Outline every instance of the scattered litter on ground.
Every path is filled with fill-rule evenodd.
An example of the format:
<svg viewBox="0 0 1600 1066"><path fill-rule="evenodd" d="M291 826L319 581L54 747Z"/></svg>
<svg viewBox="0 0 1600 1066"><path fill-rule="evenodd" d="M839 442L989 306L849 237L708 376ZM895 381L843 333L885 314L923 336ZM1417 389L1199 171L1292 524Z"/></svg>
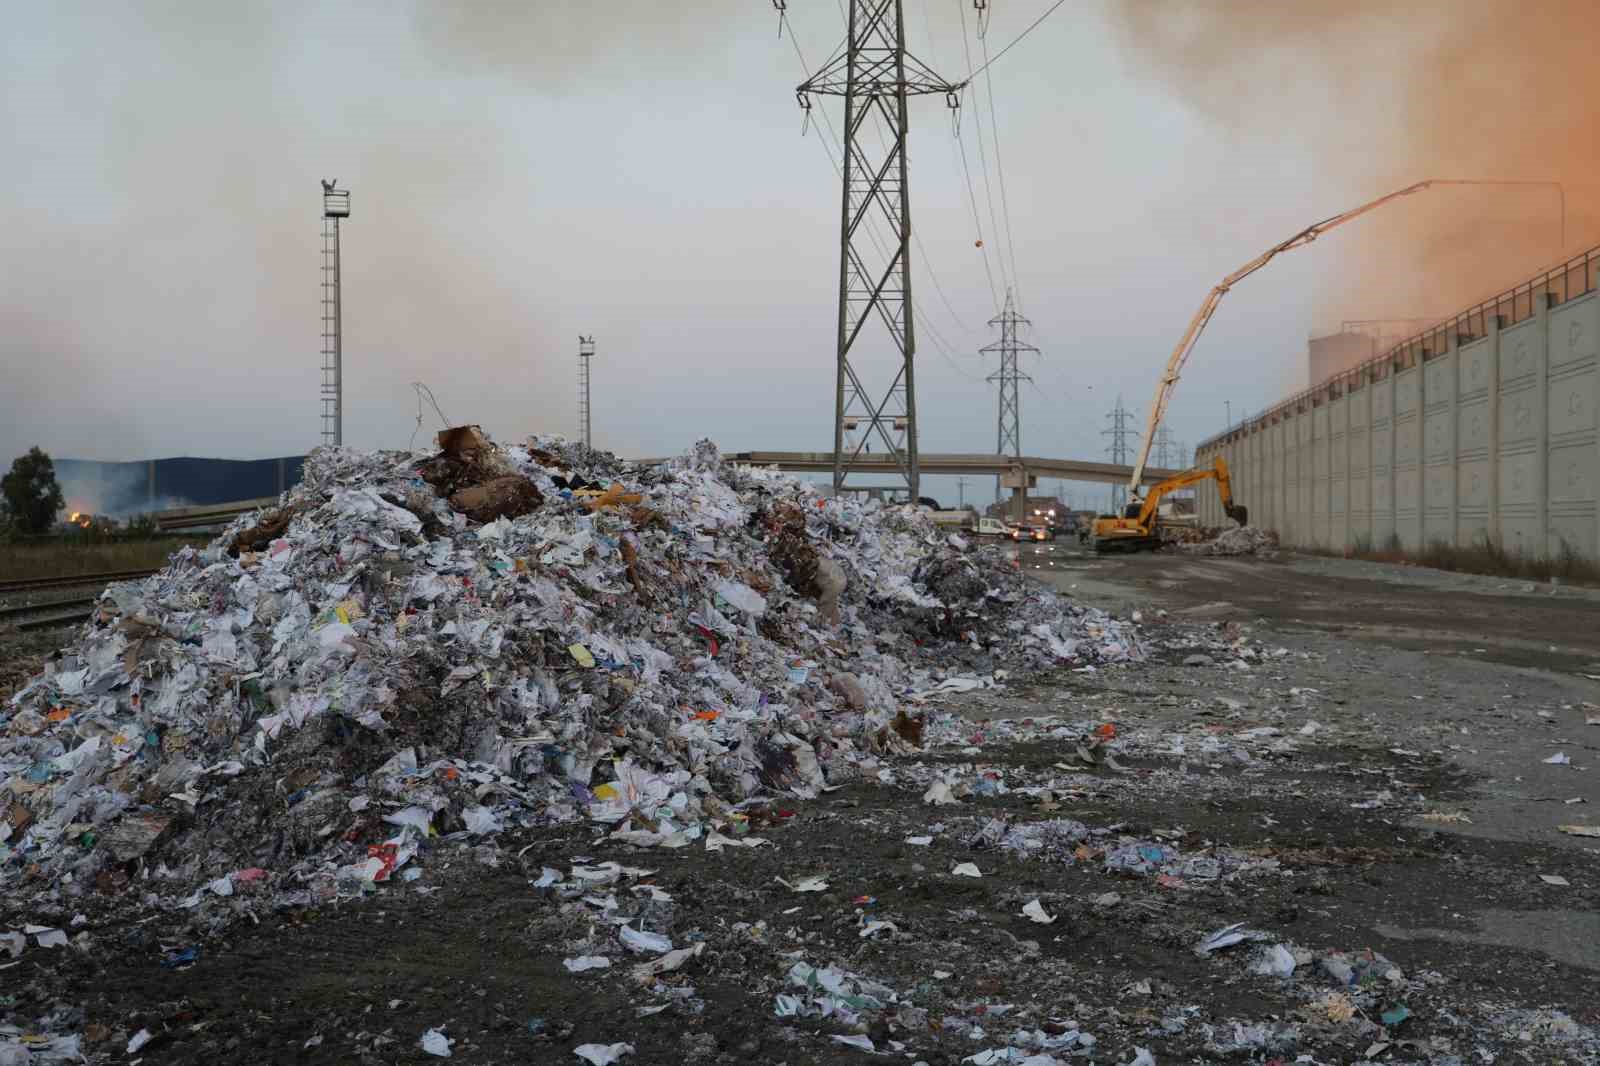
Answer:
<svg viewBox="0 0 1600 1066"><path fill-rule="evenodd" d="M563 965L569 972L580 973L593 970L609 968L611 964L610 959L604 956L581 956L563 960Z"/></svg>
<svg viewBox="0 0 1600 1066"><path fill-rule="evenodd" d="M619 1042L606 1045L591 1043L582 1044L573 1049L573 1054L593 1066L610 1066L624 1057L633 1053L635 1049L631 1044Z"/></svg>
<svg viewBox="0 0 1600 1066"><path fill-rule="evenodd" d="M1216 931L1205 938L1195 948L1196 954L1203 956L1248 941L1256 941L1268 938L1268 934L1255 930L1245 929L1245 923L1237 923Z"/></svg>
<svg viewBox="0 0 1600 1066"><path fill-rule="evenodd" d="M431 1056L447 1058L452 1056L451 1046L455 1041L437 1029L428 1029L420 1039L419 1044L423 1052Z"/></svg>
<svg viewBox="0 0 1600 1066"><path fill-rule="evenodd" d="M1285 945L1280 943L1263 950L1251 967L1251 971L1258 974L1286 978L1292 977L1297 964L1294 953Z"/></svg>
<svg viewBox="0 0 1600 1066"><path fill-rule="evenodd" d="M1039 900L1034 899L1022 907L1022 914L1034 922L1040 924L1051 924L1056 921L1056 917L1048 914Z"/></svg>

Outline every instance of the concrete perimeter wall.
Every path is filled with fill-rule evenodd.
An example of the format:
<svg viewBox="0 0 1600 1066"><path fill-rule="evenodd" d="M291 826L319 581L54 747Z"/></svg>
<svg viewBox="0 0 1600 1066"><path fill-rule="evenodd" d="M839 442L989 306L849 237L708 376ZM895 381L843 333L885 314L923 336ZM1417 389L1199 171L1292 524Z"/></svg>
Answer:
<svg viewBox="0 0 1600 1066"><path fill-rule="evenodd" d="M1589 558L1600 558L1600 440L1598 436L1600 305L1593 254L1583 260L1581 283L1568 273L1557 290L1536 282L1464 315L1337 379L1324 383L1196 449L1197 464L1221 453L1232 467L1236 499L1250 509L1252 524L1275 530L1285 545L1338 549L1364 544L1384 548L1393 536L1409 551L1437 541L1466 547L1487 537L1514 551L1554 555L1567 546ZM1206 525L1227 526L1216 492L1199 492L1201 520Z"/></svg>

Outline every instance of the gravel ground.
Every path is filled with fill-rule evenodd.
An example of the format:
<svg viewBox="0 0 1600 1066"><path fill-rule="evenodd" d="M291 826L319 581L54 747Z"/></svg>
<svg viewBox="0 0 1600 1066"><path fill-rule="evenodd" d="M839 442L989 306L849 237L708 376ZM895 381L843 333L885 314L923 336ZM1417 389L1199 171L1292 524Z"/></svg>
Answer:
<svg viewBox="0 0 1600 1066"><path fill-rule="evenodd" d="M256 911L219 930L167 913L115 917L92 899L82 906L85 948L30 949L0 976L0 1020L27 1027L56 1008L58 1029L78 1029L92 1062L393 1063L433 1061L418 1044L426 1029L441 1029L462 1063L577 1063L576 1046L628 1042L631 1063L864 1063L875 1057L840 1036L906 1063L1009 1062L1044 1053L1065 1062L1154 1063L1267 1062L1559 1063L1600 1061L1598 840L1559 832L1559 825L1600 823L1592 769L1600 742L1600 644L1595 595L1326 559L1221 559L1158 555L1095 559L1062 544L1023 549L1021 564L1079 598L1143 618L1151 658L1144 665L1024 678L944 704L964 722L923 753L886 760L878 774L816 798L748 812L764 847L643 851L598 838L587 825L502 838L498 850L441 841L419 878L359 902L313 911ZM636 981L605 926L608 912L700 953L650 986ZM611 861L639 871L581 893L561 890L572 866ZM840 974L843 1011L816 1017L820 993L794 979L829 965ZM1201 954L1206 937L1238 922L1252 938ZM0 930L24 921L70 925L74 915L0 914ZM562 960L608 954L611 967L574 975ZM176 947L199 947L194 964L168 969L161 960ZM40 649L0 640L0 664ZM953 804L924 802L935 781L949 785ZM153 1038L130 1056L127 1041L144 1029Z"/></svg>

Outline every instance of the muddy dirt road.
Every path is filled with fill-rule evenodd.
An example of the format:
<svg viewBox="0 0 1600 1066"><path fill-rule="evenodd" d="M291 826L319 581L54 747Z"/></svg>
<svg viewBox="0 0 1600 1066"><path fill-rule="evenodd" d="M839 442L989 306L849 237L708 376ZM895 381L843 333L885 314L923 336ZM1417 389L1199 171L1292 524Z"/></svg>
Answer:
<svg viewBox="0 0 1600 1066"><path fill-rule="evenodd" d="M216 930L166 912L110 921L92 892L58 915L0 913L0 930L35 921L90 934L77 945L0 958L0 1022L80 1032L90 1061L168 1063L406 1063L435 1061L418 1042L434 1029L463 1063L579 1063L632 1047L618 1062L635 1063L1163 1063L1600 1063L1600 839L1560 831L1600 823L1600 636L1597 594L1319 559L1239 560L1154 555L1098 560L1061 545L1027 550L1020 563L1074 596L1142 618L1148 660L1141 666L1061 672L949 697L934 709L928 750L898 756L817 799L778 798L745 810L750 833L719 850L629 848L587 825L502 837L498 849L442 839L415 881L385 887L368 900L309 911L240 907L237 921ZM616 934L623 926L687 950L680 969L642 980ZM573 974L563 962L605 956L610 965Z"/></svg>

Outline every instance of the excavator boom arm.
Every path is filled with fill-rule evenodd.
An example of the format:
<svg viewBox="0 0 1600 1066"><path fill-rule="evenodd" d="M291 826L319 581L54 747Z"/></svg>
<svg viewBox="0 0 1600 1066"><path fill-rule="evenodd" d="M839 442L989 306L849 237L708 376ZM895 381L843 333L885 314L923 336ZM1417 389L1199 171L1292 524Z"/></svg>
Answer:
<svg viewBox="0 0 1600 1066"><path fill-rule="evenodd" d="M1192 468L1161 482L1151 487L1144 500L1138 518L1140 526L1147 529L1151 528L1161 501L1166 494L1202 481L1216 479L1224 511L1242 525L1246 522L1244 508L1235 506L1232 495L1230 471L1224 457L1216 456L1212 466Z"/></svg>
<svg viewBox="0 0 1600 1066"><path fill-rule="evenodd" d="M1427 179L1400 189L1312 225L1267 250L1228 275L1210 291L1171 354L1156 389L1142 442L1133 466L1128 487L1131 498L1137 498L1156 432L1165 414L1170 397L1185 363L1224 295L1237 283L1263 267L1277 255L1309 243L1325 232L1351 221L1392 201L1439 185L1521 184L1458 179Z"/></svg>

